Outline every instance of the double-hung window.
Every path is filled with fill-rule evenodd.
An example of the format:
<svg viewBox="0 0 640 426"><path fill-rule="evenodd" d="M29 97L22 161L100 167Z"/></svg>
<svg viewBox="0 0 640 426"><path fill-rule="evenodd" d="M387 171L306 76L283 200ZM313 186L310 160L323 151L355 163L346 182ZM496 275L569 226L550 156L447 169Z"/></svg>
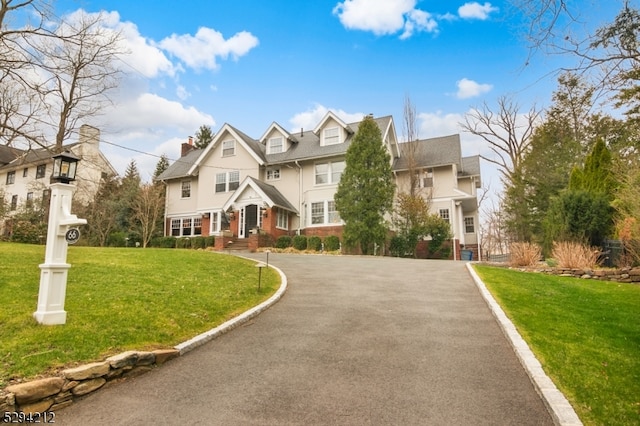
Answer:
<svg viewBox="0 0 640 426"><path fill-rule="evenodd" d="M288 228L288 213L286 210L278 208L276 215L276 227L282 229L287 230Z"/></svg>
<svg viewBox="0 0 640 426"><path fill-rule="evenodd" d="M216 174L215 192L218 193L226 192L236 190L239 186L239 171L230 171Z"/></svg>
<svg viewBox="0 0 640 426"><path fill-rule="evenodd" d="M323 133L324 139L324 145L330 145L339 144L340 142L340 136L339 127L330 127L332 128L328 128L324 129Z"/></svg>
<svg viewBox="0 0 640 426"><path fill-rule="evenodd" d="M473 217L465 217L464 220L465 229L465 233L473 233L475 232L474 219Z"/></svg>
<svg viewBox="0 0 640 426"><path fill-rule="evenodd" d="M184 198L190 198L191 192L191 181L182 181L181 184L181 197Z"/></svg>
<svg viewBox="0 0 640 426"><path fill-rule="evenodd" d="M316 202L311 203L311 225L334 224L339 224L341 221L339 213L336 209L335 202L331 200Z"/></svg>
<svg viewBox="0 0 640 426"><path fill-rule="evenodd" d="M236 155L235 154L235 140L227 140L222 142L222 155L223 157Z"/></svg>
<svg viewBox="0 0 640 426"><path fill-rule="evenodd" d="M38 165L36 169L36 179L40 179L45 177L46 171L46 164L41 164L43 165Z"/></svg>
<svg viewBox="0 0 640 426"><path fill-rule="evenodd" d="M282 153L284 149L284 142L283 137L273 137L275 138L270 138L268 141L269 153L272 154Z"/></svg>
<svg viewBox="0 0 640 426"><path fill-rule="evenodd" d="M315 185L330 184L337 184L340 180L346 166L345 161L335 161L337 162L317 163L315 165Z"/></svg>
<svg viewBox="0 0 640 426"><path fill-rule="evenodd" d="M10 210L13 211L17 209L18 197L18 195L13 195L11 199Z"/></svg>
<svg viewBox="0 0 640 426"><path fill-rule="evenodd" d="M449 209L439 209L439 216L447 222L449 223L450 219L449 213Z"/></svg>
<svg viewBox="0 0 640 426"><path fill-rule="evenodd" d="M15 182L15 171L9 171L7 174L6 179L6 183L7 185L16 183Z"/></svg>

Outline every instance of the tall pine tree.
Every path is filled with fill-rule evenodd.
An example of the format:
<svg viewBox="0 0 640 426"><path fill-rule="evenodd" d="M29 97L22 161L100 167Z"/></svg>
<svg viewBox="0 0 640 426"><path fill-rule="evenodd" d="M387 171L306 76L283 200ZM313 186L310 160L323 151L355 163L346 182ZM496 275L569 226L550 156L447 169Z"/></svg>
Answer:
<svg viewBox="0 0 640 426"><path fill-rule="evenodd" d="M343 238L346 245L351 248L359 246L363 254L372 254L375 244L383 245L386 235L385 214L389 212L392 207L395 188L390 160L390 156L383 143L381 132L373 117L368 116L363 119L346 153L346 167L339 184L335 197L336 207L345 223Z"/></svg>

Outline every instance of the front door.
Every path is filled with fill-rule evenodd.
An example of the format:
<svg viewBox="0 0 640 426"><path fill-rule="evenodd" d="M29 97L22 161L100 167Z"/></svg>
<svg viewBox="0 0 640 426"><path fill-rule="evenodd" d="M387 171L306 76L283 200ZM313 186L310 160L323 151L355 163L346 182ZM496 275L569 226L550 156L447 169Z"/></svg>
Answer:
<svg viewBox="0 0 640 426"><path fill-rule="evenodd" d="M240 238L245 238L249 236L251 229L258 227L258 214L259 210L257 205L253 204L244 207L240 209L240 214L239 227L238 234Z"/></svg>

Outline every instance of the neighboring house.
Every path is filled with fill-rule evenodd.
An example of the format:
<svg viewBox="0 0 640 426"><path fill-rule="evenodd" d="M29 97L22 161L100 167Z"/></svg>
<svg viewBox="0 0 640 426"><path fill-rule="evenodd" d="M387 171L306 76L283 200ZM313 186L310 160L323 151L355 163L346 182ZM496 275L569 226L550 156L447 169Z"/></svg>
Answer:
<svg viewBox="0 0 640 426"><path fill-rule="evenodd" d="M224 124L206 149L194 149L192 140L182 145L182 156L157 178L166 184L165 234L180 237L203 235L232 235L238 239L247 239L253 229L260 229L275 237L296 234L325 236L342 234L343 223L335 207L334 195L345 167L345 155L360 122L347 124L330 111L314 129L289 132L276 123L271 124L259 139L254 139L228 124ZM476 244L477 205L476 192L480 179L478 157L461 158L459 136L445 137L418 142L427 157L420 159L420 171L426 175L431 173L435 187L424 195L432 197L432 206L436 213L449 209L449 219L457 240L466 245ZM406 171L392 116L375 118L381 132L383 141L389 152L399 185L405 179ZM443 150L453 150L451 154L439 154L440 144ZM431 154L438 154L431 160Z"/></svg>
<svg viewBox="0 0 640 426"><path fill-rule="evenodd" d="M52 151L44 148L29 150L22 150L4 146L0 146L0 194L4 193L5 201L9 210L9 216L22 205L46 199L49 189L50 179L53 169ZM102 178L106 175L117 175L116 171L99 149L100 133L98 129L84 124L80 129L78 142L64 145L62 149L70 151L81 159L74 184L77 188L74 194L74 199L81 202L87 202L92 199L96 192ZM5 233L9 231L0 222L0 227Z"/></svg>

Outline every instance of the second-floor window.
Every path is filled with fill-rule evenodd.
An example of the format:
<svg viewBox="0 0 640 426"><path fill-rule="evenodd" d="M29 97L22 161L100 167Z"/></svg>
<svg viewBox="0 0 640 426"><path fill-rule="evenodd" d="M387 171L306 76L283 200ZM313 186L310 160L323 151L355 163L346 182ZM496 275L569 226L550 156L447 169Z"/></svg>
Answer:
<svg viewBox="0 0 640 426"><path fill-rule="evenodd" d="M27 207L32 207L33 205L33 196L34 196L33 192L28 192L30 193L27 193L26 203Z"/></svg>
<svg viewBox="0 0 640 426"><path fill-rule="evenodd" d="M315 168L315 181L316 185L329 184L336 184L340 182L341 176L347 164L343 161L335 161L337 162L320 163L316 163Z"/></svg>
<svg viewBox="0 0 640 426"><path fill-rule="evenodd" d="M215 191L216 193L227 192L236 190L239 186L239 171L229 171L231 172L220 173L216 175Z"/></svg>
<svg viewBox="0 0 640 426"><path fill-rule="evenodd" d="M181 197L184 198L190 198L191 192L191 181L182 181L181 184L182 184L181 189Z"/></svg>
<svg viewBox="0 0 640 426"><path fill-rule="evenodd" d="M23 171L23 177L28 177L28 168L24 168Z"/></svg>
<svg viewBox="0 0 640 426"><path fill-rule="evenodd" d="M37 179L44 178L46 173L46 165L44 164L40 165L38 165L36 171L36 177Z"/></svg>
<svg viewBox="0 0 640 426"><path fill-rule="evenodd" d="M7 185L16 183L15 182L15 171L10 171L7 173L6 182Z"/></svg>
<svg viewBox="0 0 640 426"><path fill-rule="evenodd" d="M280 179L280 168L269 168L268 170L267 168L266 176L267 180L276 180Z"/></svg>

